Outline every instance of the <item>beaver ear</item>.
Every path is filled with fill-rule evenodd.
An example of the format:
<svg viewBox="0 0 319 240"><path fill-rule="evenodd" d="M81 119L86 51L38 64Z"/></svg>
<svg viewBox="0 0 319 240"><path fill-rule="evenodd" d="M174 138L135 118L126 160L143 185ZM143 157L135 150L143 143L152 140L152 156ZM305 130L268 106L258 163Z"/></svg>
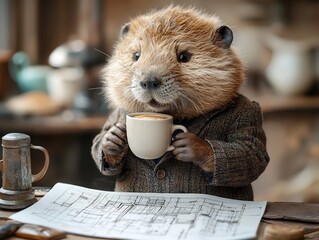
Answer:
<svg viewBox="0 0 319 240"><path fill-rule="evenodd" d="M121 36L123 36L127 34L128 33L130 28L130 24L128 23L124 25L121 30Z"/></svg>
<svg viewBox="0 0 319 240"><path fill-rule="evenodd" d="M222 44L220 45L224 48L229 48L233 40L233 35L232 31L229 27L225 26L221 26L221 27L217 29L215 33L217 41L217 43Z"/></svg>

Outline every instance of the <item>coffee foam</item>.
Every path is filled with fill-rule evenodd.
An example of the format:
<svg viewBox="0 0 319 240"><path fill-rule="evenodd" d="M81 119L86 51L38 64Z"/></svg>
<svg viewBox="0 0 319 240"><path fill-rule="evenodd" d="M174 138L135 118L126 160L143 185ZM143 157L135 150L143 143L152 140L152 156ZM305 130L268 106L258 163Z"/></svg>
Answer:
<svg viewBox="0 0 319 240"><path fill-rule="evenodd" d="M164 120L169 118L167 117L154 114L139 114L131 117L141 119L152 120Z"/></svg>

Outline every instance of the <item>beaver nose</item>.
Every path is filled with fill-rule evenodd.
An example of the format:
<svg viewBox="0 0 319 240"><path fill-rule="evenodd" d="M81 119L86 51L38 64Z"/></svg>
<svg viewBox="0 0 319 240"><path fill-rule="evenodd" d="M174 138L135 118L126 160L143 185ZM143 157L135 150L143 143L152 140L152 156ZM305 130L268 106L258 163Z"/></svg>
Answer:
<svg viewBox="0 0 319 240"><path fill-rule="evenodd" d="M156 78L157 77L153 77L151 78L146 79L148 80L142 81L140 82L140 86L144 89L158 89L160 87L161 83L160 79Z"/></svg>

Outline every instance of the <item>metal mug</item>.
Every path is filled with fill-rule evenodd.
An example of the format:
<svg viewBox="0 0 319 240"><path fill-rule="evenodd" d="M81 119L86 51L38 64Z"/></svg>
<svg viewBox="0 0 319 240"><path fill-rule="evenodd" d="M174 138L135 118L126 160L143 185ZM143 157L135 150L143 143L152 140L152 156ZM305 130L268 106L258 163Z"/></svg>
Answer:
<svg viewBox="0 0 319 240"><path fill-rule="evenodd" d="M40 146L35 146L31 144L30 136L22 133L10 133L2 137L3 158L0 162L0 170L2 173L2 187L0 190L0 208L11 209L21 209L31 205L36 201L34 190L32 187L32 183L41 179L45 174L49 165L49 155L46 149ZM31 171L31 160L30 149L34 149L42 151L45 157L45 162L42 170L34 176Z"/></svg>

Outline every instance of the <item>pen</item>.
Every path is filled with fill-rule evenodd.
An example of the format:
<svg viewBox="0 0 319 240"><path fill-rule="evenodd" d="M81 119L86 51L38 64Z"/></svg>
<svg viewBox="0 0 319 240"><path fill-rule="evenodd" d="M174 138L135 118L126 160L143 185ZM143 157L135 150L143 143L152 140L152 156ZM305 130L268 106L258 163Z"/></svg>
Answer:
<svg viewBox="0 0 319 240"><path fill-rule="evenodd" d="M23 224L15 221L10 221L6 223L0 225L0 239L2 239L10 236L14 234L19 227Z"/></svg>

